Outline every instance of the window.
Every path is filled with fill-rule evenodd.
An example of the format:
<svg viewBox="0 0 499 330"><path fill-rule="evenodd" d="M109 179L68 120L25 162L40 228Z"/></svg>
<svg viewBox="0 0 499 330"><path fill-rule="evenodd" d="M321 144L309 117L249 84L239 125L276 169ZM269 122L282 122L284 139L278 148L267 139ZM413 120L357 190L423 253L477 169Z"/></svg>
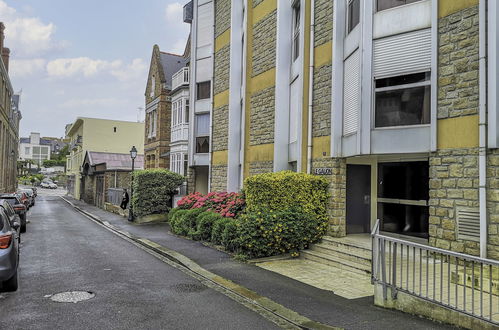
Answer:
<svg viewBox="0 0 499 330"><path fill-rule="evenodd" d="M187 98L185 101L185 123L189 123L189 101Z"/></svg>
<svg viewBox="0 0 499 330"><path fill-rule="evenodd" d="M196 115L196 126L195 130L196 142L196 153L209 153L209 128L210 114L202 114L200 115Z"/></svg>
<svg viewBox="0 0 499 330"><path fill-rule="evenodd" d="M418 161L414 162L404 162L382 163L378 163L378 217L381 221L381 230L385 231L426 238L428 237L428 231L429 209L428 203L429 197L429 165L427 161Z"/></svg>
<svg viewBox="0 0 499 330"><path fill-rule="evenodd" d="M209 81L205 82L202 82L197 84L197 100L207 99L210 98L211 93L210 88L211 90L211 82Z"/></svg>
<svg viewBox="0 0 499 330"><path fill-rule="evenodd" d="M154 97L155 93L155 87L156 83L155 81L155 77L153 74L151 81L151 85L150 96L151 98Z"/></svg>
<svg viewBox="0 0 499 330"><path fill-rule="evenodd" d="M300 0L297 0L293 5L293 40L292 47L293 47L292 51L293 61L294 61L299 57L300 53Z"/></svg>
<svg viewBox="0 0 499 330"><path fill-rule="evenodd" d="M350 0L348 4L348 18L347 33L350 33L358 24L360 20L360 0Z"/></svg>
<svg viewBox="0 0 499 330"><path fill-rule="evenodd" d="M30 147L25 147L25 154L28 155L30 154Z"/></svg>
<svg viewBox="0 0 499 330"><path fill-rule="evenodd" d="M376 7L377 11L380 11L400 6L420 1L422 0L376 0Z"/></svg>
<svg viewBox="0 0 499 330"><path fill-rule="evenodd" d="M113 129L115 134L117 131L117 127L114 127Z"/></svg>
<svg viewBox="0 0 499 330"><path fill-rule="evenodd" d="M375 80L375 128L383 127L430 124L430 108L431 104L430 99L431 88L430 83L430 72L424 72L415 74L379 79Z"/></svg>

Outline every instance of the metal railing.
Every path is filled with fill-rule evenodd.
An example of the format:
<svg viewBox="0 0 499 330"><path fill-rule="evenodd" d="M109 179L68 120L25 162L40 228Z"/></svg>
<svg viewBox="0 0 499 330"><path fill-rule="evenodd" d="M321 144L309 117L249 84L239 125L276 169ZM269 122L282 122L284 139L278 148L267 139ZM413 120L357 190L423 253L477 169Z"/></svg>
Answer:
<svg viewBox="0 0 499 330"><path fill-rule="evenodd" d="M173 74L172 79L172 90L174 90L179 87L183 85L188 85L189 83L189 67L185 67Z"/></svg>
<svg viewBox="0 0 499 330"><path fill-rule="evenodd" d="M112 204L115 205L121 205L121 204L123 197L123 188L108 188L107 193L107 202Z"/></svg>
<svg viewBox="0 0 499 330"><path fill-rule="evenodd" d="M403 292L491 323L499 326L499 262L450 251L379 234L380 225L378 220L371 234L372 238L372 282L382 285L383 291L383 299L387 300L388 288L390 288L393 300L397 298L397 292Z"/></svg>

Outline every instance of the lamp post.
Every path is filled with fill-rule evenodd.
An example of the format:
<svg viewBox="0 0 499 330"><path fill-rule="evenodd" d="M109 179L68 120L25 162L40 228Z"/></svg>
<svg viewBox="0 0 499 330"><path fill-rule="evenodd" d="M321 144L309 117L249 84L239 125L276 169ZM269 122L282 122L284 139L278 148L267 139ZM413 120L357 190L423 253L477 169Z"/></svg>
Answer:
<svg viewBox="0 0 499 330"><path fill-rule="evenodd" d="M133 192L133 182L134 162L137 155L137 150L135 146L134 145L130 151L130 156L132 160L132 170L131 174L132 174L131 180L130 193L130 201L128 221L134 221L132 204Z"/></svg>

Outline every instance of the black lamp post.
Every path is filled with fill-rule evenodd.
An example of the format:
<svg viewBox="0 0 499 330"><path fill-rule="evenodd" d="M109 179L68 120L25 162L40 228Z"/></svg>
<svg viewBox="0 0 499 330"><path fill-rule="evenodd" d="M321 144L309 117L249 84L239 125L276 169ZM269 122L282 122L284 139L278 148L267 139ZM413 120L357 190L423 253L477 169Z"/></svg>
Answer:
<svg viewBox="0 0 499 330"><path fill-rule="evenodd" d="M130 156L132 160L132 170L131 174L132 174L131 180L130 195L130 201L129 212L128 221L132 221L134 220L132 203L133 191L133 181L134 163L135 159L137 156L137 150L135 146L134 145L130 151Z"/></svg>

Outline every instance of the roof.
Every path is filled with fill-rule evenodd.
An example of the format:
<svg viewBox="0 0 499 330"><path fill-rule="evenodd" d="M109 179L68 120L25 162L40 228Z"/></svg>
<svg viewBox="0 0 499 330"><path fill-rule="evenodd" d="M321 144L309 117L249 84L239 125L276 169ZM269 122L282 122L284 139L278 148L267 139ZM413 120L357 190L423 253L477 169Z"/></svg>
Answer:
<svg viewBox="0 0 499 330"><path fill-rule="evenodd" d="M51 140L43 139L45 138L40 138L40 145L50 145L52 144ZM26 144L30 144L31 142L31 141L30 137L26 138L20 138L20 143Z"/></svg>
<svg viewBox="0 0 499 330"><path fill-rule="evenodd" d="M188 60L181 55L178 55L164 52L160 52L160 57L161 63L165 77L166 81L166 88L171 90L172 82L172 76L178 71L182 68L185 67Z"/></svg>
<svg viewBox="0 0 499 330"><path fill-rule="evenodd" d="M90 166L95 166L101 164L106 164L106 170L131 170L132 166L132 161L129 154L98 152L88 151L87 156L88 162ZM144 169L144 155L137 155L134 165L135 169Z"/></svg>

